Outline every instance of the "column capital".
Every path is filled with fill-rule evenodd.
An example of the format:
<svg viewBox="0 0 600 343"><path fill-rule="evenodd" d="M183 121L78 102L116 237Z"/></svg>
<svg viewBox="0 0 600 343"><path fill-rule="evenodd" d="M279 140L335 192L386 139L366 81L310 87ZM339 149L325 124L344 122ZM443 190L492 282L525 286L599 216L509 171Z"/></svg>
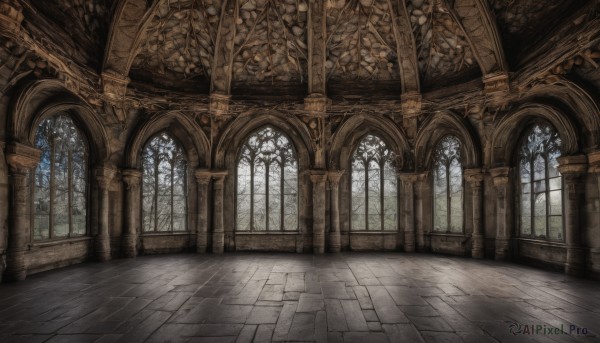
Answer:
<svg viewBox="0 0 600 343"><path fill-rule="evenodd" d="M497 107L503 105L507 100L510 90L509 76L507 72L501 71L503 72L499 72L486 75L483 78L484 88L484 92L488 104Z"/></svg>
<svg viewBox="0 0 600 343"><path fill-rule="evenodd" d="M211 171L211 175L212 177L215 181L215 185L218 186L223 186L224 183L227 175L228 175L228 172L224 170L220 170L222 171Z"/></svg>
<svg viewBox="0 0 600 343"><path fill-rule="evenodd" d="M413 184L419 181L423 178L423 174L417 173L397 173L397 177L399 178L401 182Z"/></svg>
<svg viewBox="0 0 600 343"><path fill-rule="evenodd" d="M212 175L211 171L207 169L197 169L194 173L194 175L198 184L203 185L207 185L211 182Z"/></svg>
<svg viewBox="0 0 600 343"><path fill-rule="evenodd" d="M493 178L493 180L495 187L499 188L508 185L509 181L510 168L508 167L498 167L496 168L490 169L489 171Z"/></svg>
<svg viewBox="0 0 600 343"><path fill-rule="evenodd" d="M210 93L210 102L209 109L211 114L217 117L228 113L230 106L231 95L224 94L216 92Z"/></svg>
<svg viewBox="0 0 600 343"><path fill-rule="evenodd" d="M41 154L41 150L38 149L31 146L19 143L14 142L6 145L6 159L9 166L14 169L29 169L33 168L37 166L39 162Z"/></svg>
<svg viewBox="0 0 600 343"><path fill-rule="evenodd" d="M558 169L560 173L568 179L572 178L576 178L586 173L588 169L588 161L586 155L573 155L569 156L563 156L558 158L557 160L559 164Z"/></svg>
<svg viewBox="0 0 600 343"><path fill-rule="evenodd" d="M345 171L343 170L331 170L327 172L327 174L328 180L332 183L337 185Z"/></svg>
<svg viewBox="0 0 600 343"><path fill-rule="evenodd" d="M121 101L125 96L128 84L129 84L130 80L127 76L118 73L112 70L107 70L102 72L101 76L104 95L111 101Z"/></svg>
<svg viewBox="0 0 600 343"><path fill-rule="evenodd" d="M587 156L589 165L588 173L593 173L600 174L600 150L589 153Z"/></svg>
<svg viewBox="0 0 600 343"><path fill-rule="evenodd" d="M134 189L138 187L139 187L142 175L142 171L135 169L123 169L121 172L123 182L125 183L127 189Z"/></svg>
<svg viewBox="0 0 600 343"><path fill-rule="evenodd" d="M327 171L323 170L310 170L310 177L311 181L313 184L324 183L327 179Z"/></svg>
<svg viewBox="0 0 600 343"><path fill-rule="evenodd" d="M482 169L478 168L475 168L471 169L465 169L463 173L465 180L470 184L476 185L480 185L483 181L485 176L485 172Z"/></svg>
<svg viewBox="0 0 600 343"><path fill-rule="evenodd" d="M304 107L305 111L307 111L312 115L324 115L327 110L327 105L328 99L325 95L318 93L313 93L304 99Z"/></svg>
<svg viewBox="0 0 600 343"><path fill-rule="evenodd" d="M96 167L95 170L94 175L100 187L104 189L108 189L110 183L116 174L116 170L114 167L110 166L99 166L101 167Z"/></svg>

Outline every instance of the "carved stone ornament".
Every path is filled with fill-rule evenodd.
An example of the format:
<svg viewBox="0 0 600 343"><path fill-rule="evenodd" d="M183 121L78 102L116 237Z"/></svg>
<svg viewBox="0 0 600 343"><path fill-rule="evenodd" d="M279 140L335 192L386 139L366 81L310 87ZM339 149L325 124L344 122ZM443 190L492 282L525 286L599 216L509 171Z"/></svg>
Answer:
<svg viewBox="0 0 600 343"><path fill-rule="evenodd" d="M417 115L421 112L422 108L422 97L420 93L413 92L415 93L406 93L401 95L401 102L402 112L404 116L409 116L409 117Z"/></svg>
<svg viewBox="0 0 600 343"><path fill-rule="evenodd" d="M464 177L467 182L471 184L477 185L481 183L484 179L484 172L480 169L476 168L474 169L465 169L464 172Z"/></svg>
<svg viewBox="0 0 600 343"><path fill-rule="evenodd" d="M587 172L588 166L588 161L586 155L576 155L572 156L562 156L557 159L559 165L558 169L561 174L565 176L578 176Z"/></svg>
<svg viewBox="0 0 600 343"><path fill-rule="evenodd" d="M304 99L304 107L305 111L307 111L312 115L322 115L326 113L327 109L327 99L324 95L320 94L312 94Z"/></svg>
<svg viewBox="0 0 600 343"><path fill-rule="evenodd" d="M127 77L119 74L113 71L107 70L102 73L101 78L102 76L103 91L105 95L109 100L114 101L121 101L125 96L128 84L131 80Z"/></svg>
<svg viewBox="0 0 600 343"><path fill-rule="evenodd" d="M6 158L7 162L12 168L19 169L28 169L36 167L39 162L41 154L40 150L30 146L19 143L9 143L6 148Z"/></svg>
<svg viewBox="0 0 600 343"><path fill-rule="evenodd" d="M484 76L483 80L484 86L484 91L488 105L495 106L501 106L507 102L507 96L510 90L509 79L509 75L505 72L500 72L498 73L491 74Z"/></svg>
<svg viewBox="0 0 600 343"><path fill-rule="evenodd" d="M499 167L490 170L490 174L491 174L493 178L494 186L502 190L504 186L508 185L509 181L509 177L510 169L509 167Z"/></svg>
<svg viewBox="0 0 600 343"><path fill-rule="evenodd" d="M210 113L217 117L227 114L229 112L231 96L223 94L217 93L212 93L210 96Z"/></svg>
<svg viewBox="0 0 600 343"><path fill-rule="evenodd" d="M22 13L22 8L20 4L16 1L12 0L2 0L0 3L0 33L6 35L16 35L20 31L22 22L24 17Z"/></svg>

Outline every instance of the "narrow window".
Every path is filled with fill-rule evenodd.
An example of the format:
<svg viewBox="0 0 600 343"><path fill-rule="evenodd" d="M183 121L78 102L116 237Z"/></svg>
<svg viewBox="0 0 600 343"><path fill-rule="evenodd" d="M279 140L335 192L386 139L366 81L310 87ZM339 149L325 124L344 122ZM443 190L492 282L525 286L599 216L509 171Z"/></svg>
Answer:
<svg viewBox="0 0 600 343"><path fill-rule="evenodd" d="M86 235L87 219L87 145L84 141L81 134L69 116L62 114L43 120L40 124L36 133L35 142L36 147L42 151L40 162L37 167L31 184L34 190L34 212L33 235L34 240L41 240Z"/></svg>
<svg viewBox="0 0 600 343"><path fill-rule="evenodd" d="M270 231L298 231L298 170L296 154L293 146L288 138L280 131L271 127L265 127L250 136L242 148L239 157L237 167L237 191L236 230L241 231L261 232Z"/></svg>
<svg viewBox="0 0 600 343"><path fill-rule="evenodd" d="M442 232L463 233L463 176L461 158L460 141L455 137L451 136L447 136L438 143L435 150L434 155L434 230Z"/></svg>
<svg viewBox="0 0 600 343"><path fill-rule="evenodd" d="M351 229L355 231L370 231L397 230L397 213L398 209L397 190L397 179L393 153L379 137L372 135L367 135L358 145L352 157L351 188Z"/></svg>
<svg viewBox="0 0 600 343"><path fill-rule="evenodd" d="M562 178L559 172L557 159L561 154L560 148L561 140L557 133L549 124L534 124L524 135L518 153L520 184L519 192L520 196L520 236L559 241L563 240L562 195Z"/></svg>
<svg viewBox="0 0 600 343"><path fill-rule="evenodd" d="M148 142L143 150L142 157L143 181L142 193L143 209L143 232L185 231L187 227L186 215L187 207L186 191L187 187L186 180L186 162L183 150L176 141L165 132L157 135Z"/></svg>

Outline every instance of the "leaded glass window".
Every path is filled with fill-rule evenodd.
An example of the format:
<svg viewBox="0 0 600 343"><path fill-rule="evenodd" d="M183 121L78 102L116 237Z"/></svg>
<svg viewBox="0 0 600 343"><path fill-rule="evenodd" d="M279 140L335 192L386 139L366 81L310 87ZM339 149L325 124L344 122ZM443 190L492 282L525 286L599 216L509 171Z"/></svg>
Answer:
<svg viewBox="0 0 600 343"><path fill-rule="evenodd" d="M463 175L461 157L460 142L456 137L448 136L442 139L437 145L434 154L434 216L434 230L444 232L459 233L463 233Z"/></svg>
<svg viewBox="0 0 600 343"><path fill-rule="evenodd" d="M298 231L298 169L296 153L290 140L280 131L268 126L251 135L243 146L241 150L237 166L237 196L236 227L238 231L264 232L273 231Z"/></svg>
<svg viewBox="0 0 600 343"><path fill-rule="evenodd" d="M35 138L35 146L41 150L41 157L32 179L33 189L33 206L34 210L33 223L33 240L72 237L86 234L87 220L87 146L81 134L69 116L61 114L42 121L38 127Z"/></svg>
<svg viewBox="0 0 600 343"><path fill-rule="evenodd" d="M174 139L166 133L161 133L152 138L146 145L142 154L143 183L142 187L143 227L143 232L154 232L185 231L187 227L186 215L187 209L186 191L187 187L186 178L186 163L184 151Z"/></svg>
<svg viewBox="0 0 600 343"><path fill-rule="evenodd" d="M542 239L563 240L562 195L562 178L559 172L557 159L561 154L561 140L558 134L549 124L536 124L525 133L518 152L520 184L520 236Z"/></svg>
<svg viewBox="0 0 600 343"><path fill-rule="evenodd" d="M398 218L397 178L395 164L395 155L379 137L372 135L367 135L358 145L352 157L351 190L351 229L355 231L370 231L397 230Z"/></svg>

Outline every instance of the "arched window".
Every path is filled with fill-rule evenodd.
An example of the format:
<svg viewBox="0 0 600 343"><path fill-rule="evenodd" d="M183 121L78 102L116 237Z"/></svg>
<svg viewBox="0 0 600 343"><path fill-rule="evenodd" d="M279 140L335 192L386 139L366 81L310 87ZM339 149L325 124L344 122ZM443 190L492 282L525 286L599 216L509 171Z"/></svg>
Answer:
<svg viewBox="0 0 600 343"><path fill-rule="evenodd" d="M293 231L298 230L298 171L296 154L293 146L288 138L281 132L271 127L266 127L251 135L241 149L237 167L237 207L236 230L241 231Z"/></svg>
<svg viewBox="0 0 600 343"><path fill-rule="evenodd" d="M395 155L379 137L372 135L367 135L358 145L352 157L351 190L352 194L351 201L351 229L357 231L365 231L397 230L397 214L398 210L397 193L397 178L395 164Z"/></svg>
<svg viewBox="0 0 600 343"><path fill-rule="evenodd" d="M555 130L548 124L534 124L524 135L518 153L519 175L521 182L520 193L520 236L554 240L563 240L562 195L562 178L559 172L557 159L561 154L561 139Z"/></svg>
<svg viewBox="0 0 600 343"><path fill-rule="evenodd" d="M461 159L460 142L456 137L448 136L442 139L437 145L434 154L434 216L434 230L444 232L463 233L463 175Z"/></svg>
<svg viewBox="0 0 600 343"><path fill-rule="evenodd" d="M86 235L87 219L87 161L88 157L87 146L81 134L69 116L61 114L42 121L38 127L35 138L35 146L42 151L41 158L32 181L34 196L33 239L38 240Z"/></svg>
<svg viewBox="0 0 600 343"><path fill-rule="evenodd" d="M187 206L186 191L187 187L186 178L186 162L183 150L175 140L166 133L160 133L154 137L146 144L142 154L143 183L142 187L143 217L143 232L185 231L187 226L186 216Z"/></svg>

